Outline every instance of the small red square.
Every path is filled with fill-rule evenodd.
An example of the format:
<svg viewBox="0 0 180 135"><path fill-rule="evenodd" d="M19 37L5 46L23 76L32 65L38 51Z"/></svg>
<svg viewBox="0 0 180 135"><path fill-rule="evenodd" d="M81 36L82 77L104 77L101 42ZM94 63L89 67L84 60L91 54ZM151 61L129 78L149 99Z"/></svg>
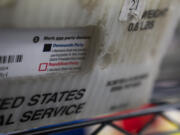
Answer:
<svg viewBox="0 0 180 135"><path fill-rule="evenodd" d="M48 63L40 63L39 67L39 71L47 71Z"/></svg>

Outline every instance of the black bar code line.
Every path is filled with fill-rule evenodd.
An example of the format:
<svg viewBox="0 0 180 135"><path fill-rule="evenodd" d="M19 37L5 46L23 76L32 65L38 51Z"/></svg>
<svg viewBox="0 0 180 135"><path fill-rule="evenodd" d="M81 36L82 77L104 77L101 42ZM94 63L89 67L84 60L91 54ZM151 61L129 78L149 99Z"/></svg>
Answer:
<svg viewBox="0 0 180 135"><path fill-rule="evenodd" d="M17 63L23 62L22 61L23 56L21 55L17 55L16 60Z"/></svg>
<svg viewBox="0 0 180 135"><path fill-rule="evenodd" d="M23 60L23 55L11 55L7 56L0 56L0 64L4 64L15 63L21 63Z"/></svg>

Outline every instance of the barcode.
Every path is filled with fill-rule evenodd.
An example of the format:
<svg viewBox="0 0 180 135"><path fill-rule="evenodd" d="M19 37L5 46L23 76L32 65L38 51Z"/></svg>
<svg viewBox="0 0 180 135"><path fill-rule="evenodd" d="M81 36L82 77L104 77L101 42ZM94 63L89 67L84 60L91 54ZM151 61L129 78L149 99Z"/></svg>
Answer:
<svg viewBox="0 0 180 135"><path fill-rule="evenodd" d="M21 63L23 59L23 55L11 55L7 56L0 56L0 64L4 64L13 63Z"/></svg>

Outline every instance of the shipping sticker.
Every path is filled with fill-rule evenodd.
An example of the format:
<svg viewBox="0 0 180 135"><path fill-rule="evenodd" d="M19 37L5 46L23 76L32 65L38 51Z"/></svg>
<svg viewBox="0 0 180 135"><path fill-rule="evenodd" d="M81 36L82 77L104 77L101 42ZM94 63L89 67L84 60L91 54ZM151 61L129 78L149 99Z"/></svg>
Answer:
<svg viewBox="0 0 180 135"><path fill-rule="evenodd" d="M2 79L11 77L32 76L39 75L43 75L49 73L72 73L81 71L84 63L86 61L90 46L91 41L92 37L91 38L93 28L77 28L75 29L60 29L38 30L31 30L23 29L19 30L3 29L0 30L0 42L1 40L0 47L0 78Z"/></svg>

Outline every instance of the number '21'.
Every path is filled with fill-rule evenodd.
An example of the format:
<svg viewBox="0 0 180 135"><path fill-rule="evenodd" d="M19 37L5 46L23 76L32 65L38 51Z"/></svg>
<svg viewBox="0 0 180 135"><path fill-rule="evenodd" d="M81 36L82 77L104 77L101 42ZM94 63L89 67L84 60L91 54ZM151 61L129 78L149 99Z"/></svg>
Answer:
<svg viewBox="0 0 180 135"><path fill-rule="evenodd" d="M130 4L131 2L131 5L129 9L130 10L137 10L139 4L139 0L131 0Z"/></svg>

